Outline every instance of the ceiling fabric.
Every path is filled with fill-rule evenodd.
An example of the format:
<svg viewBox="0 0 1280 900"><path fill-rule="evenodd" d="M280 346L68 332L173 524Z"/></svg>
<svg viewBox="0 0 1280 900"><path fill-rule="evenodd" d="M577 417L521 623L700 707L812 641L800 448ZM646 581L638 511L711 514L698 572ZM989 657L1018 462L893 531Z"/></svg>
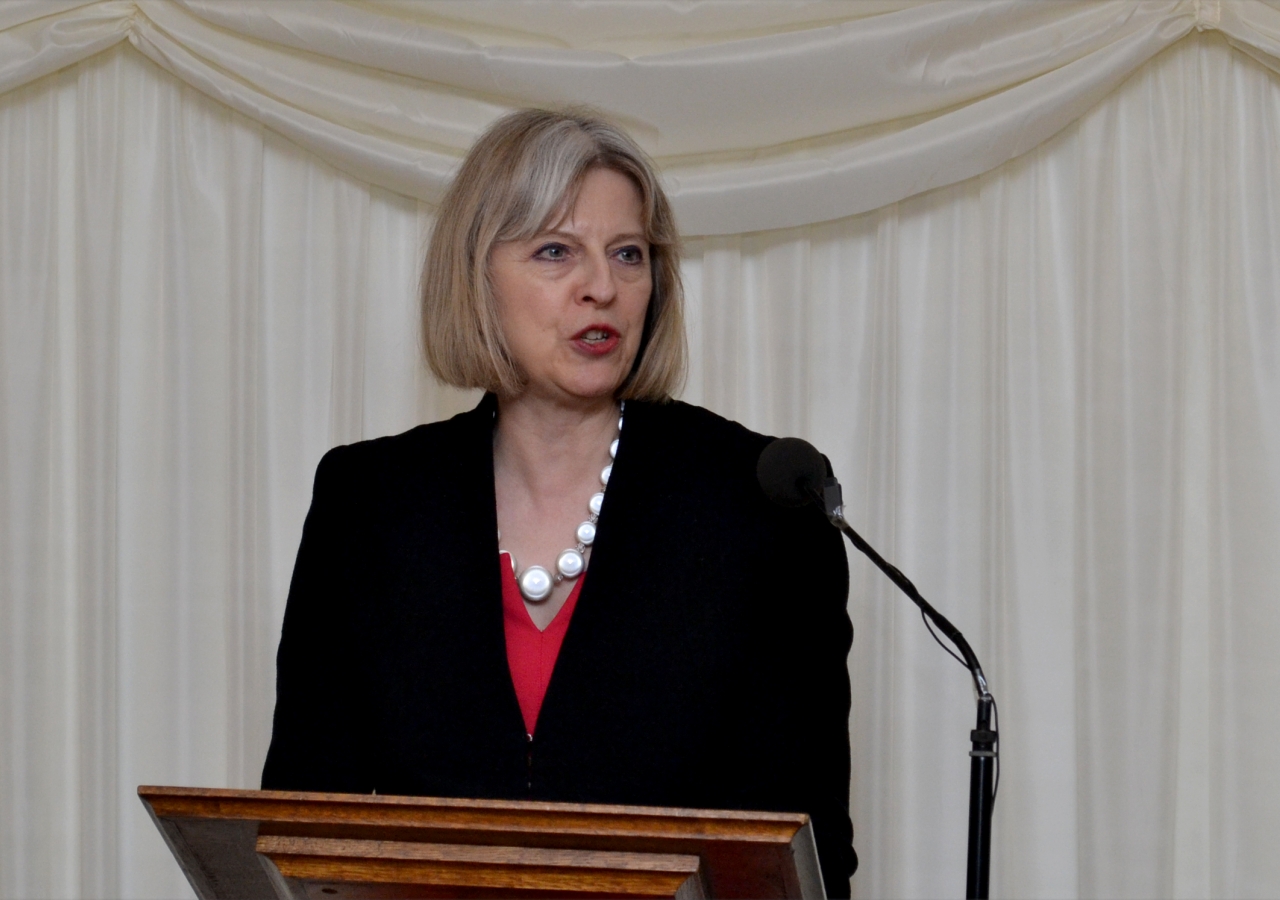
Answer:
<svg viewBox="0 0 1280 900"><path fill-rule="evenodd" d="M1038 145L1081 116L1154 56L1193 30L1220 30L1236 48L1280 72L1280 3L1275 0L1119 0L1092 3L1010 0L976 3L583 2L397 2L145 0L86 3L18 2L0 6L0 91L7 91L125 41L182 81L269 127L355 177L430 203L437 202L466 149L493 118L518 107L589 103L625 123L662 167L683 231L691 235L739 234L836 220L984 173Z"/></svg>

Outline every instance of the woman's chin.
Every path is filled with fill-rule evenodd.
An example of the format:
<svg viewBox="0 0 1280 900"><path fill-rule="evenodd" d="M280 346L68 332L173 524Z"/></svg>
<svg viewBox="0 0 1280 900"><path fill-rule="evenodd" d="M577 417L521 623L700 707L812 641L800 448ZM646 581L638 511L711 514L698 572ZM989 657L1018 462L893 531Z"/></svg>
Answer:
<svg viewBox="0 0 1280 900"><path fill-rule="evenodd" d="M626 377L627 372L619 366L597 365L567 367L559 371L551 371L540 376L532 372L525 391L527 395L572 403L579 402L589 405L600 400L613 398Z"/></svg>
<svg viewBox="0 0 1280 900"><path fill-rule="evenodd" d="M611 401L615 395L619 384L611 383L606 385L580 388L576 390L566 392L571 401L577 401L586 406L597 404L603 401Z"/></svg>
<svg viewBox="0 0 1280 900"><path fill-rule="evenodd" d="M614 397L624 378L620 377L609 378L569 379L543 383L530 383L527 393L556 400L562 403L589 406Z"/></svg>

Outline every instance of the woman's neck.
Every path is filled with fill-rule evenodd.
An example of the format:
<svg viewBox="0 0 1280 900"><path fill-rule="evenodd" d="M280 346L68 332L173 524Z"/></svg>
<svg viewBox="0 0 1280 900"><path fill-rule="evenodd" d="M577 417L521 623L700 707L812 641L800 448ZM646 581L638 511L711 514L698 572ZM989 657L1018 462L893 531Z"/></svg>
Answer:
<svg viewBox="0 0 1280 900"><path fill-rule="evenodd" d="M514 398L499 398L494 443L495 470L522 483L533 496L561 493L581 484L586 472L597 474L602 452L617 435L619 404L609 397L585 404L566 405L525 394Z"/></svg>

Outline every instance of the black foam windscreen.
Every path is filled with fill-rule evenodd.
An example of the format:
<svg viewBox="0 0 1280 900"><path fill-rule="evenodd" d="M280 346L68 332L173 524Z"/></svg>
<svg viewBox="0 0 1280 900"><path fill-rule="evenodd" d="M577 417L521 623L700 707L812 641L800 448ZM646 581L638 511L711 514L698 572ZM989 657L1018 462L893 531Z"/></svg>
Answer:
<svg viewBox="0 0 1280 900"><path fill-rule="evenodd" d="M814 493L821 493L826 473L826 463L819 451L809 443L799 438L788 437L774 440L762 451L757 466L757 477L761 487L767 497L774 502L786 507L799 507L814 500Z"/></svg>

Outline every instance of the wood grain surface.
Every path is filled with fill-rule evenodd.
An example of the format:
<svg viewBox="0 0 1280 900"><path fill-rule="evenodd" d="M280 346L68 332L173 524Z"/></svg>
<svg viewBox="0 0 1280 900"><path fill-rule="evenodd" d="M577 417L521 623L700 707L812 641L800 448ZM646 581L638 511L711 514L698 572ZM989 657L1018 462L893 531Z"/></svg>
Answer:
<svg viewBox="0 0 1280 900"><path fill-rule="evenodd" d="M546 896L563 894L606 896L806 897L821 896L811 874L796 871L815 862L808 818L802 814L510 801L142 786L138 793L201 897L275 897L285 881L292 896ZM459 891L453 894L400 892L414 885ZM383 893L351 893L359 881Z"/></svg>
<svg viewBox="0 0 1280 900"><path fill-rule="evenodd" d="M257 839L257 852L270 859L285 878L297 880L463 886L479 888L529 889L570 894L586 891L626 896L674 897L689 880L697 881L700 862L698 856L517 847L457 845L268 836Z"/></svg>

